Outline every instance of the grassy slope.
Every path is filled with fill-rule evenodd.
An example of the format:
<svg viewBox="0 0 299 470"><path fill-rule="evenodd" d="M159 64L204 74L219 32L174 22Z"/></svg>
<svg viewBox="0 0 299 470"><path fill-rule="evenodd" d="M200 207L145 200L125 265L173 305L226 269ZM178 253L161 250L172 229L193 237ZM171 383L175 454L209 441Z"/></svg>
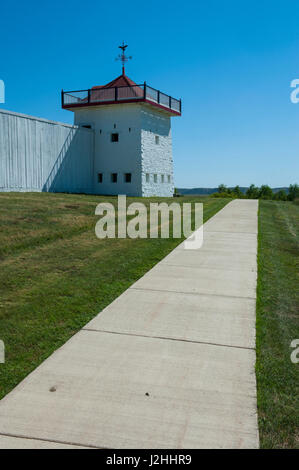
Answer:
<svg viewBox="0 0 299 470"><path fill-rule="evenodd" d="M96 205L104 200L116 203L116 198L103 198L95 196L36 193L0 193L0 339L4 340L6 348L6 363L0 365L0 399L7 393L41 362L100 311L175 247L181 241L177 239L112 239L100 240L95 237L94 230L95 224L99 217L94 215ZM178 202L204 201L204 219L206 220L224 206L228 200L191 197L174 200ZM148 204L159 199L153 198L141 200ZM133 198L128 198L128 203L132 202Z"/></svg>
<svg viewBox="0 0 299 470"><path fill-rule="evenodd" d="M290 345L292 340L299 337L299 324L298 320L299 298L299 206L289 202L260 201L259 226L259 251L258 266L259 270L257 312L257 365L258 405L260 436L261 446L265 448L299 447L299 392L298 388L299 378L299 364L293 364L290 359L291 350Z"/></svg>

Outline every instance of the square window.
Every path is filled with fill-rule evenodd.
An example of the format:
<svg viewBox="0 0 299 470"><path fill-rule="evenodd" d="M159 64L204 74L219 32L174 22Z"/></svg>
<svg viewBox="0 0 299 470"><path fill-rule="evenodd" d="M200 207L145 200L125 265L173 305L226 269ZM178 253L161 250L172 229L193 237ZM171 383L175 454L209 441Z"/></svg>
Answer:
<svg viewBox="0 0 299 470"><path fill-rule="evenodd" d="M159 137L157 134L155 137L155 144L158 145L159 143Z"/></svg>
<svg viewBox="0 0 299 470"><path fill-rule="evenodd" d="M111 176L111 182L113 183L117 183L117 173L112 173Z"/></svg>
<svg viewBox="0 0 299 470"><path fill-rule="evenodd" d="M157 183L157 174L154 174L154 183Z"/></svg>
<svg viewBox="0 0 299 470"><path fill-rule="evenodd" d="M119 140L119 134L117 133L112 133L111 136L111 142L118 142Z"/></svg>
<svg viewBox="0 0 299 470"><path fill-rule="evenodd" d="M146 182L148 183L150 181L150 177L149 173L146 173Z"/></svg>
<svg viewBox="0 0 299 470"><path fill-rule="evenodd" d="M161 177L161 182L164 183L164 174L162 174Z"/></svg>
<svg viewBox="0 0 299 470"><path fill-rule="evenodd" d="M131 173L125 173L124 177L125 177L124 179L126 183L131 183L131 178L132 180L131 176L132 177Z"/></svg>
<svg viewBox="0 0 299 470"><path fill-rule="evenodd" d="M98 183L102 183L103 181L103 173L98 173Z"/></svg>

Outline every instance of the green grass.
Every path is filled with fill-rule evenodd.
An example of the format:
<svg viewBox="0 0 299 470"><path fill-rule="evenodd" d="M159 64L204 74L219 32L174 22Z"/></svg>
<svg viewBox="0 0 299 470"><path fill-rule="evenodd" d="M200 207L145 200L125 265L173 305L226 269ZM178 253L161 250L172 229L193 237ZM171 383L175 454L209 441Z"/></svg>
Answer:
<svg viewBox="0 0 299 470"><path fill-rule="evenodd" d="M94 215L96 205L100 202L107 201L116 204L117 199L94 196L38 193L0 193L0 338L5 342L6 352L6 363L0 365L0 399L5 395L55 350L59 347L92 318L174 248L182 240L176 239L97 239L94 232L95 224L99 217ZM212 216L226 204L228 200L192 197L162 200L166 202L204 202L204 221ZM146 203L161 201L157 198L141 199ZM140 199L127 198L129 203Z"/></svg>
<svg viewBox="0 0 299 470"><path fill-rule="evenodd" d="M299 364L293 364L290 359L291 350L290 345L292 340L299 337L299 324L298 320L299 304L299 206L291 202L260 201L259 218L259 238L257 308L257 359L258 411L261 448L299 448Z"/></svg>

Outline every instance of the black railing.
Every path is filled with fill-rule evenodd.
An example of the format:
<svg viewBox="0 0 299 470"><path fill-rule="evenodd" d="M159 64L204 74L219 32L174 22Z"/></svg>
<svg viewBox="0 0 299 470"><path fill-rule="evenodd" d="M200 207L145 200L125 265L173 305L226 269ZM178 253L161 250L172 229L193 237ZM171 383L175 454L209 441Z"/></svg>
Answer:
<svg viewBox="0 0 299 470"><path fill-rule="evenodd" d="M64 92L63 90L61 94L62 103L62 107L83 106L97 104L97 103L131 101L138 100L140 101L147 100L174 111L181 114L181 100L178 100L151 87L145 83L141 85L125 86L104 88L99 87L86 90L72 91Z"/></svg>

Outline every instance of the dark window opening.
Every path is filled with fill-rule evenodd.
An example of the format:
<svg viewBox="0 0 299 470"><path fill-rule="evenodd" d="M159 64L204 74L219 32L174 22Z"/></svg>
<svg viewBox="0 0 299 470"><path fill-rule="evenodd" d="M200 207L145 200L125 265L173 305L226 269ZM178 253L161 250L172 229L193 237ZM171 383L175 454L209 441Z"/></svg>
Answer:
<svg viewBox="0 0 299 470"><path fill-rule="evenodd" d="M103 181L103 173L98 173L98 183L102 183Z"/></svg>
<svg viewBox="0 0 299 470"><path fill-rule="evenodd" d="M92 127L91 125L82 125L81 127L89 129L93 128Z"/></svg>
<svg viewBox="0 0 299 470"><path fill-rule="evenodd" d="M113 183L117 183L117 173L112 173L111 176L111 182Z"/></svg>
<svg viewBox="0 0 299 470"><path fill-rule="evenodd" d="M114 130L116 128L116 124L114 124Z"/></svg>
<svg viewBox="0 0 299 470"><path fill-rule="evenodd" d="M131 132L131 128L129 128L129 132Z"/></svg>
<svg viewBox="0 0 299 470"><path fill-rule="evenodd" d="M111 136L111 142L118 142L119 140L119 134L117 133L112 133Z"/></svg>
<svg viewBox="0 0 299 470"><path fill-rule="evenodd" d="M125 182L127 183L131 183L132 177L131 173L125 173Z"/></svg>

